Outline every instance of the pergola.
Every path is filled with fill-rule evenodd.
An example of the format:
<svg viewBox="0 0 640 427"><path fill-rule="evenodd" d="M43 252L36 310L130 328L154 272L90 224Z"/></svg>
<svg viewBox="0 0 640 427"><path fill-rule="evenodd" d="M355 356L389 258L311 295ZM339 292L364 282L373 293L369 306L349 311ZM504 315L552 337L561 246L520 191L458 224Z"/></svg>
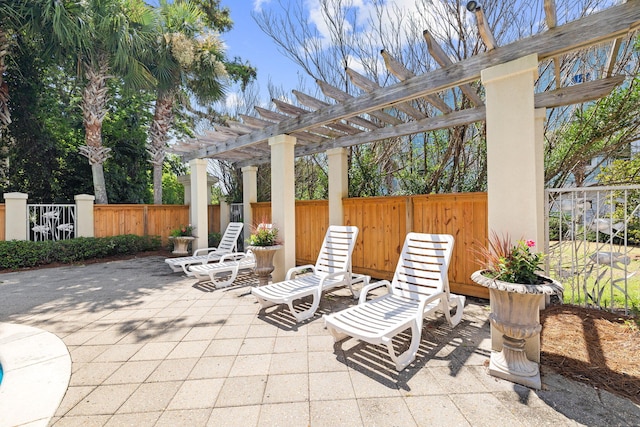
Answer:
<svg viewBox="0 0 640 427"><path fill-rule="evenodd" d="M316 81L324 95L336 102L330 103L294 90L294 94L300 106L273 99L276 111L255 107L260 117L241 116L241 120L172 146L172 150L191 162L191 220L199 229L207 229L207 210L206 158L230 161L243 169L244 223L252 224L250 203L257 201L257 165L271 161L272 200L272 221L278 225L285 247L275 258L274 280L282 279L286 270L295 265L295 237L294 162L296 157L323 152L327 153L329 168L329 224L342 224L342 198L347 196L347 147L374 141L462 125L487 120L488 221L490 230L543 241L544 203L543 127L546 109L602 98L625 79L621 76L613 76L613 70L621 43L640 27L640 0L632 0L557 27L555 0L544 0L548 31L498 47L480 7L470 7L477 19L478 31L488 51L456 63L452 62L427 30L423 34L430 53L441 68L422 75L415 75L386 51L381 52L387 68L401 82L384 88L351 68L345 70L351 82L362 90L361 96L353 96L322 81ZM561 88L559 56L602 43L612 43L604 74L601 79ZM555 69L555 90L535 94L539 63L553 60ZM458 87L474 105L470 108L456 111L437 94ZM427 102L440 111L439 115L428 117L413 105L416 101ZM485 98L481 97L472 83L480 81L484 87ZM206 236L200 236L193 248L206 247ZM402 111L402 115L389 115L390 108Z"/></svg>

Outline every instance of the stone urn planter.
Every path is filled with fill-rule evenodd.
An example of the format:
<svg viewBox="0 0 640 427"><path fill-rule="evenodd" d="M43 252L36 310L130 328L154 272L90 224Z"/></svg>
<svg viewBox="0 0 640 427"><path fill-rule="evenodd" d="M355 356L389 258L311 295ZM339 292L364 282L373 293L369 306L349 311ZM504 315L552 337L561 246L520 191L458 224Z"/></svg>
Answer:
<svg viewBox="0 0 640 427"><path fill-rule="evenodd" d="M277 250L279 250L284 246L280 245L273 245L269 246L250 246L248 247L254 254L256 261L256 265L254 272L259 280L259 286L267 285L269 281L270 275L274 271L273 259Z"/></svg>
<svg viewBox="0 0 640 427"><path fill-rule="evenodd" d="M180 255L188 255L189 253L188 249L189 245L196 237L190 236L170 236L169 239L173 240L174 247L173 254Z"/></svg>
<svg viewBox="0 0 640 427"><path fill-rule="evenodd" d="M489 318L492 326L502 334L503 346L500 352L493 351L490 359L489 374L501 378L536 389L541 389L541 384L539 364L528 359L525 350L526 340L539 335L542 327L539 321L539 311L546 295L561 294L564 290L560 283L550 278L541 276L545 281L541 284L519 284L500 281L483 275L483 269L472 273L471 279L480 285L488 288L490 293L491 311ZM539 347L538 356L536 360L539 360Z"/></svg>

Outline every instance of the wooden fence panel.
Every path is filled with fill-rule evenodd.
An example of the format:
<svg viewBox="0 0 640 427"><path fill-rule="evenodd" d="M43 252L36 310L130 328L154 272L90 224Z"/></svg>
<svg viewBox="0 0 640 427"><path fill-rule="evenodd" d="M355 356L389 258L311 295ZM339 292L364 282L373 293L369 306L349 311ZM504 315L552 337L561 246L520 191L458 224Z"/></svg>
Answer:
<svg viewBox="0 0 640 427"><path fill-rule="evenodd" d="M190 223L189 214L189 205L147 205L145 221L147 221L147 235L157 235L161 236L163 245L168 244L168 237L171 231L182 225L187 225Z"/></svg>
<svg viewBox="0 0 640 427"><path fill-rule="evenodd" d="M220 233L220 205L219 204L215 205L208 205L208 233Z"/></svg>
<svg viewBox="0 0 640 427"><path fill-rule="evenodd" d="M249 224L249 226L254 226L260 223L271 223L271 202L258 202L251 204L253 218L254 224Z"/></svg>
<svg viewBox="0 0 640 427"><path fill-rule="evenodd" d="M371 198L352 198L343 200L343 204L345 219L345 224L357 226L359 230L359 235L353 256L353 268L354 272L367 274L379 279L390 279L393 275L407 230L407 197L373 197Z"/></svg>
<svg viewBox="0 0 640 427"><path fill-rule="evenodd" d="M461 294L488 298L488 290L476 284L470 279L470 275L480 267L472 250L477 244L486 242L488 233L487 216L487 198L486 193L458 193L454 194L430 195L411 196L413 211L413 231L417 232L450 234L454 236L455 242L449 273L450 284L452 292Z"/></svg>
<svg viewBox="0 0 640 427"><path fill-rule="evenodd" d="M94 205L94 233L95 237L104 237L127 234L133 234L141 236L145 234L145 217L146 205L122 204L116 205Z"/></svg>
<svg viewBox="0 0 640 427"><path fill-rule="evenodd" d="M315 264L317 260L318 254L329 224L329 212L327 200L317 200L313 201L297 201L295 206L296 210L296 265Z"/></svg>

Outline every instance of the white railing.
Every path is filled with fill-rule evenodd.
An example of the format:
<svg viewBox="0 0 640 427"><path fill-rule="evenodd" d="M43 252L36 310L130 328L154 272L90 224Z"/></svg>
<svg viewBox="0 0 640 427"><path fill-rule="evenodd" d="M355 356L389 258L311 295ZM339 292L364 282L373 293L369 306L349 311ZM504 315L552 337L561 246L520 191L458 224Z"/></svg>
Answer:
<svg viewBox="0 0 640 427"><path fill-rule="evenodd" d="M547 212L546 221L546 268L549 275L561 281L565 288L565 301L582 305L628 312L632 308L637 308L640 301L640 278L636 277L640 264L640 249L636 246L640 238L640 186L612 186L606 187L546 189Z"/></svg>
<svg viewBox="0 0 640 427"><path fill-rule="evenodd" d="M29 239L33 241L54 240L62 240L74 238L76 235L76 206L73 204L27 204L27 226L29 234Z"/></svg>

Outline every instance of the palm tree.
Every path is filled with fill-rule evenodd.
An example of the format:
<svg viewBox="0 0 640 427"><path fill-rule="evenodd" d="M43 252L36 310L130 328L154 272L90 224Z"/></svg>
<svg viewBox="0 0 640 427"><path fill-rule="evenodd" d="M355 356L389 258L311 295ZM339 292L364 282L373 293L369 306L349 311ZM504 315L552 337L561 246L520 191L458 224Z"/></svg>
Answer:
<svg viewBox="0 0 640 427"><path fill-rule="evenodd" d="M15 3L18 14L24 21L26 30L34 34L41 34L48 52L64 60L70 55L77 57L78 69L86 81L82 95L82 109L85 132L85 145L79 148L80 154L87 157L92 168L94 192L97 203L108 204L103 165L111 149L102 145L102 123L107 112L108 92L107 84L110 79L121 78L132 88L153 87L154 79L141 60L142 56L148 53L153 40L155 26L153 9L142 0L20 0Z"/></svg>
<svg viewBox="0 0 640 427"><path fill-rule="evenodd" d="M169 132L174 118L174 110L178 104L186 105L192 97L200 103L212 102L221 99L224 95L223 81L228 77L224 62L223 45L216 34L206 27L207 17L199 6L187 0L178 0L173 3L162 0L158 11L161 36L157 38L157 42L150 68L157 82L154 118L150 127L150 138L147 149L151 157L150 161L153 166L154 204L162 204L162 172Z"/></svg>
<svg viewBox="0 0 640 427"><path fill-rule="evenodd" d="M102 123L107 112L108 90L107 84L110 79L120 76L130 87L137 88L150 87L155 80L141 60L144 54L148 54L154 35L154 11L141 0L88 0L83 3L84 24L78 49L78 61L86 82L82 96L83 121L85 128L85 145L80 147L80 153L87 157L92 168L94 191L97 203L106 204L108 200L106 189L103 164L109 156L110 148L102 146Z"/></svg>

